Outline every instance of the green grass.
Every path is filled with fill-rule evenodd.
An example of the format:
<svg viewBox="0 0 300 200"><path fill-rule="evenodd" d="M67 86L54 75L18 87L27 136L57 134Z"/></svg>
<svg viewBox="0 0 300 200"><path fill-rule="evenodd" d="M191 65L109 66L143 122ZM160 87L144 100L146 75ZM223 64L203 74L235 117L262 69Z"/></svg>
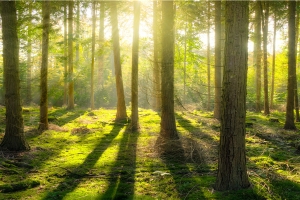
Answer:
<svg viewBox="0 0 300 200"><path fill-rule="evenodd" d="M255 199L300 199L300 156L296 153L295 142L300 141L300 133L282 130L284 119L284 113L277 112L268 117L254 113L247 113L247 122L254 123L247 128L246 143L248 171L252 187L248 189L232 192L218 192L213 189L217 168L217 150L219 139L219 122L212 117L212 112L176 112L177 128L182 140L177 144L178 150L176 155L159 155L155 145L159 133L160 118L158 114L150 110L139 109L141 132L132 133L128 132L129 124L114 122L116 111L103 109L93 111L76 108L73 112L62 108L53 108L49 109L50 129L40 134L34 130L38 127L39 112L37 107L30 107L23 111L26 136L31 147L31 151L18 153L6 152L0 152L0 199L103 199L225 199L229 200L236 199L250 200ZM0 139L2 138L5 128L4 123L0 123ZM4 120L4 109L0 107L0 122ZM271 122L269 118L277 118L280 122Z"/></svg>

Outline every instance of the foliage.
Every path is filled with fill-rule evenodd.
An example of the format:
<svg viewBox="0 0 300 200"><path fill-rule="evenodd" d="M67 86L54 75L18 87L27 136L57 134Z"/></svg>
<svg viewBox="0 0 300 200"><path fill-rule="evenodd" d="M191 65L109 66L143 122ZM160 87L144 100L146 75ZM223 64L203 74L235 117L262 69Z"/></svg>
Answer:
<svg viewBox="0 0 300 200"><path fill-rule="evenodd" d="M300 140L298 132L283 131L284 114L280 112L285 110L287 75L287 52L285 43L276 55L274 112L269 117L249 112L247 119L248 128L246 137L247 147L248 171L253 188L236 192L215 192L212 185L215 181L216 167L216 153L219 137L219 122L212 118L212 113L200 112L207 101L207 62L205 46L202 38L207 28L206 1L176 1L175 88L175 102L181 110L190 106L198 110L191 112L177 112L177 127L183 140L180 147L186 153L184 162L172 158L166 159L159 156L154 147L154 142L158 134L160 119L158 114L148 110L140 109L141 132L131 135L126 132L127 124L114 123L115 111L101 109L90 112L78 107L89 107L91 47L91 2L80 2L80 25L79 36L74 41L79 47L79 59L74 70L75 78L75 103L79 106L72 112L56 106L62 106L63 100L64 71L63 66L64 58L63 17L63 2L57 2L51 5L51 27L49 57L49 103L51 108L49 113L50 129L39 136L35 131L39 118L39 112L35 106L24 109L26 135L32 147L31 152L19 153L4 153L0 155L0 199L55 199L59 198L74 199L82 198L91 199L103 198L166 199L298 199L300 189L299 182L299 155L294 152L300 148ZM20 47L20 65L21 95L24 102L27 91L26 84L27 57L27 39L32 38L32 93L33 105L39 105L39 85L42 29L41 24L41 3L32 3L33 16L29 19L29 1L18 1L18 32ZM151 108L153 63L152 18L152 3L142 2L141 24L145 29L140 40L139 79L139 98L140 108ZM100 73L96 59L95 107L116 107L116 101L114 67L110 35L110 23L108 6L105 8L105 38L104 45L96 44L96 57L104 55L104 67ZM121 58L126 102L130 107L131 35L132 3L119 3ZM271 6L271 14L276 12L281 41L286 42L286 2L273 2ZM249 52L247 107L251 111L255 106L255 69L251 64L251 52ZM187 47L186 58L186 97L183 103L184 73L184 50L185 42ZM0 107L0 140L4 129L4 108ZM3 67L0 71L0 102L3 103ZM212 47L211 67L212 83L214 78L213 64L214 56ZM6 189L16 187L22 190L4 194ZM279 123L268 121L273 117L279 119ZM33 25L31 31L27 32L30 21ZM4 64L0 57L0 67Z"/></svg>
<svg viewBox="0 0 300 200"><path fill-rule="evenodd" d="M207 82L207 69L206 46L205 42L207 25L207 2L199 1L187 1L183 2L176 2L176 16L175 71L175 102L180 106L187 106L191 105L201 108L206 107L208 86ZM24 102L27 92L26 79L27 61L27 41L30 37L32 43L32 73L31 82L33 103L39 105L39 85L41 50L40 51L42 33L41 20L41 6L40 2L32 3L20 0L17 4L19 17L18 25L20 44L20 62L21 96ZM99 28L99 4L97 4L96 50L95 73L95 107L112 107L116 105L115 82L111 41L111 31L109 15L109 7L105 5L105 39L103 47L97 40ZM74 69L75 91L75 103L80 106L89 107L90 99L90 80L92 23L90 12L92 3L88 2L79 2L80 21L79 36L74 39L74 48L79 45L79 60ZM49 104L55 106L62 106L63 102L64 69L63 63L65 59L64 54L63 21L63 1L51 5L51 27L49 57ZM153 55L152 26L152 2L143 2L141 7L142 11L141 25L142 29L140 35L139 84L139 98L140 106L144 108L151 108L152 96L153 74L152 61ZM131 81L131 49L132 33L131 29L133 16L133 3L119 3L119 21L122 66L126 105L130 105ZM287 51L283 43L283 48L276 52L275 97L274 101L276 109L284 107L286 96L287 70ZM271 14L276 11L278 19L278 38L284 42L286 41L286 31L284 27L286 23L285 3L277 2L271 4ZM252 109L255 104L255 70L251 65L251 52L249 52L248 95L247 100L248 108ZM211 77L212 97L214 92L213 88L214 76L214 47L212 42L211 57ZM104 68L99 70L98 59L99 55L104 55ZM211 10L211 23L213 36L213 18L214 7L212 3ZM186 70L184 67L184 53L186 43ZM3 91L0 86L0 101L3 102ZM0 68L0 85L2 85L2 68ZM32 6L32 17L29 16L29 6ZM186 82L184 86L184 69ZM27 31L31 22L31 30ZM269 56L269 64L271 64L271 56ZM250 25L250 32L254 26ZM77 8L73 11L77 13Z"/></svg>

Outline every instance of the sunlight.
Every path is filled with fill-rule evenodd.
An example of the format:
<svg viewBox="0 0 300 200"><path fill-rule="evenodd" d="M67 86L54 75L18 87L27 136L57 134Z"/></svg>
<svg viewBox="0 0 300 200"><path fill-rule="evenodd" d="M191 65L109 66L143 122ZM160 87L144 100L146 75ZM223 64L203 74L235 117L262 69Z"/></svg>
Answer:
<svg viewBox="0 0 300 200"><path fill-rule="evenodd" d="M200 199L298 199L300 188L300 137L297 131L284 130L283 124L294 113L292 108L288 114L287 103L296 109L295 86L300 74L294 62L297 52L293 52L294 45L288 43L294 36L287 33L293 33L294 16L295 1L282 2L278 1L270 2L267 60L273 66L257 65L259 54L254 54L254 28L258 23L254 18L253 6L257 3L257 10L267 8L256 1L250 3L246 1L226 1L225 7L220 1L187 0L183 1L169 1L135 0L141 3L139 33L133 42L134 18L134 1L40 1L1 1L0 54L0 109L0 199ZM220 27L215 26L215 14L225 11L234 15L226 15L221 24L232 22L234 28L227 30L226 38L221 38L221 50L215 47L215 36ZM244 180L250 178L252 188L233 192L214 191L218 189L240 189L239 181L233 180L243 173ZM278 22L276 33L276 62L272 62L272 53L275 15ZM300 129L299 116L295 115L290 121L294 128ZM234 52L229 56L224 54L225 45ZM272 103L269 115L260 113ZM231 151L241 160L228 159ZM229 177L228 166L237 174ZM250 187L246 180L243 187ZM232 179L229 184L222 180ZM219 35L225 35L223 29ZM248 64L245 57L248 52ZM238 184L231 188L231 183ZM236 167L243 169L237 172Z"/></svg>

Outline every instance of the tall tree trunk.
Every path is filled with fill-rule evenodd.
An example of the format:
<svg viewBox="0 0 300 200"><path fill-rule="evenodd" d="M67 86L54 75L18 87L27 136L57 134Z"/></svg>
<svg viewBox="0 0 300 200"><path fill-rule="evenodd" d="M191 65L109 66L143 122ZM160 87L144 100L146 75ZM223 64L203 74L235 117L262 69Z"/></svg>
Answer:
<svg viewBox="0 0 300 200"><path fill-rule="evenodd" d="M174 106L174 17L175 9L173 5L173 1L162 1L162 48L162 57L161 78L162 76L161 83L162 111L161 116L161 122L160 137L167 139L178 139L178 134L176 128Z"/></svg>
<svg viewBox="0 0 300 200"><path fill-rule="evenodd" d="M261 23L262 19L261 15L262 9L261 2L257 1L255 4L255 35L254 52L254 56L256 72L256 112L261 112L262 107L261 102L261 84L262 86L261 79L262 74L261 69L261 61L262 57L261 42Z"/></svg>
<svg viewBox="0 0 300 200"><path fill-rule="evenodd" d="M68 43L67 32L68 34L67 27L67 2L64 2L64 63L63 61L64 69L64 96L63 103L64 105L68 105Z"/></svg>
<svg viewBox="0 0 300 200"><path fill-rule="evenodd" d="M220 119L221 111L220 112L221 94L221 89L222 85L221 80L221 73L222 75L221 68L221 1L215 1L215 89L214 108L214 116L216 119Z"/></svg>
<svg viewBox="0 0 300 200"><path fill-rule="evenodd" d="M267 2L262 3L264 4L264 9L263 28L263 51L264 69L263 71L264 75L264 113L265 115L269 115L270 114L269 105L268 79L268 53L267 49L268 39L268 28L269 10L269 2L265 1Z"/></svg>
<svg viewBox="0 0 300 200"><path fill-rule="evenodd" d="M73 13L74 3L73 1L69 1L69 11L68 16L69 20L68 27L68 72L69 78L68 99L68 109L74 109L74 86L73 67Z"/></svg>
<svg viewBox="0 0 300 200"><path fill-rule="evenodd" d="M295 83L294 90L294 101L295 115L296 113L295 120L296 122L300 122L300 119L299 106L298 90L297 81L297 71L296 73ZM298 51L296 50L295 50L296 52Z"/></svg>
<svg viewBox="0 0 300 200"><path fill-rule="evenodd" d="M117 106L116 121L123 120L127 119L124 90L123 85L122 73L120 59L120 53L119 36L117 8L117 2L110 2L111 10L111 17L112 33L113 49L114 55L115 75L116 80L117 100Z"/></svg>
<svg viewBox="0 0 300 200"><path fill-rule="evenodd" d="M207 16L208 24L207 33L207 77L208 83L207 81L208 86L207 103L207 109L209 112L211 105L210 107L211 95L211 84L210 62L210 1L208 1L207 4Z"/></svg>
<svg viewBox="0 0 300 200"><path fill-rule="evenodd" d="M273 108L274 104L274 91L275 75L275 68L276 52L276 43L275 45L276 41L276 27L277 21L276 16L276 12L274 12L274 21L273 38L273 47L272 64L272 72L271 89L270 108Z"/></svg>
<svg viewBox="0 0 300 200"><path fill-rule="evenodd" d="M157 111L161 111L161 90L160 92L161 84L161 69L159 61L159 54L160 50L159 46L159 33L158 29L159 19L158 4L157 0L154 0L153 3L153 41L154 45L153 52L153 78L154 76L153 85L153 93L154 91L153 98L153 108Z"/></svg>
<svg viewBox="0 0 300 200"><path fill-rule="evenodd" d="M76 26L75 39L76 37L75 42L76 40L75 49L76 53L75 58L75 67L79 68L79 43L80 27L80 0L77 0L77 2L76 7L77 5L76 12ZM89 54L89 50L87 53Z"/></svg>
<svg viewBox="0 0 300 200"><path fill-rule="evenodd" d="M186 14L185 28L184 43L184 75L183 80L184 78L183 82L184 80L183 96L183 102L185 105L186 101L186 68L187 60L186 62L187 48L187 27L188 23L187 19L187 15Z"/></svg>
<svg viewBox="0 0 300 200"><path fill-rule="evenodd" d="M296 68L296 75L295 88L294 92L295 90L294 98L295 96L295 111L296 115L295 120L296 122L300 122L299 104L298 92L297 73L297 66ZM298 8L296 11L296 28L295 26L296 32L296 36L295 49L296 55L295 55L297 58L297 50L299 34L299 13L300 15ZM296 6L298 7L299 3L300 2L296 2ZM296 57L296 67L297 65L297 60L298 60Z"/></svg>
<svg viewBox="0 0 300 200"><path fill-rule="evenodd" d="M41 132L45 130L48 130L48 88L47 83L48 77L48 55L49 39L50 19L50 9L49 11L50 5L50 1L45 1L43 2L42 3L42 12L43 20L42 22L43 26L42 47L42 62L41 67L40 88L41 89L40 96L40 120L38 130Z"/></svg>
<svg viewBox="0 0 300 200"><path fill-rule="evenodd" d="M4 80L5 94L6 120L6 125L5 134L3 140L1 141L0 148L5 150L16 151L30 150L29 144L26 142L24 134L24 126L23 122L21 102L20 97L20 90L19 67L19 48L17 32L17 18L16 5L15 1L2 1L0 7L1 11L2 25L3 51Z"/></svg>
<svg viewBox="0 0 300 200"><path fill-rule="evenodd" d="M226 36L225 43L225 60L223 85L222 104L221 129L217 179L215 186L217 190L235 190L249 187L250 185L247 174L245 148L245 136L246 130L245 126L246 110L246 94L247 72L248 48L247 50L248 36L249 10L248 6L249 2L245 1L226 1L226 16L225 32Z"/></svg>
<svg viewBox="0 0 300 200"><path fill-rule="evenodd" d="M285 122L284 129L291 130L295 130L296 128L294 121L294 91L296 79L296 62L295 39L296 33L295 26L295 14L296 2L294 1L289 1L288 4L288 57L288 88L287 99L286 114L286 118Z"/></svg>
<svg viewBox="0 0 300 200"><path fill-rule="evenodd" d="M31 22L32 24L31 18L32 20L32 4L33 3L29 2L29 21L27 33L27 69L26 83L27 87L26 95L26 99L25 101L27 105L30 105L32 100L31 87L31 70L32 58L31 54L32 50L32 43L31 36L32 26Z"/></svg>
<svg viewBox="0 0 300 200"><path fill-rule="evenodd" d="M95 53L95 39L96 19L96 3L94 0L92 3L92 41L91 64L91 77L90 83L91 81L90 96L90 104L91 110L95 109L94 100L94 77Z"/></svg>
<svg viewBox="0 0 300 200"><path fill-rule="evenodd" d="M140 2L135 0L134 5L134 23L132 50L132 75L131 96L131 101L132 105L131 114L131 127L132 131L137 131L139 127L138 106L138 70L139 50L139 34L140 14Z"/></svg>
<svg viewBox="0 0 300 200"><path fill-rule="evenodd" d="M103 50L104 48L104 28L105 10L105 3L103 2L99 2L100 4L100 19L99 36L99 44L101 49ZM103 72L104 68L103 61L104 63L103 51L100 52L102 52L99 57L98 64L98 87L100 87L103 83Z"/></svg>
<svg viewBox="0 0 300 200"><path fill-rule="evenodd" d="M296 29L296 33L297 47L298 45L297 49L300 50L300 46L299 37L300 36L299 31L300 16L300 12L298 9L296 10L297 14ZM300 51L297 51L297 59L296 63L298 64L296 64L298 71L300 68ZM297 3L297 8L300 5L298 1Z"/></svg>

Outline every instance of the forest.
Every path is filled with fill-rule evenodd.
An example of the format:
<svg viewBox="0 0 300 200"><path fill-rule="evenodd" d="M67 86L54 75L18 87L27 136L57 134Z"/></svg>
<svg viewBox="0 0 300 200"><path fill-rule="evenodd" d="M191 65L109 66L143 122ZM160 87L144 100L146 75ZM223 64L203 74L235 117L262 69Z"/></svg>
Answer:
<svg viewBox="0 0 300 200"><path fill-rule="evenodd" d="M105 1L100 0L38 1L0 1L0 47L0 169L0 199L39 199L43 200L70 199L191 199L300 200L300 116L299 112L300 58L300 5L298 1L275 1L141 0Z"/></svg>

